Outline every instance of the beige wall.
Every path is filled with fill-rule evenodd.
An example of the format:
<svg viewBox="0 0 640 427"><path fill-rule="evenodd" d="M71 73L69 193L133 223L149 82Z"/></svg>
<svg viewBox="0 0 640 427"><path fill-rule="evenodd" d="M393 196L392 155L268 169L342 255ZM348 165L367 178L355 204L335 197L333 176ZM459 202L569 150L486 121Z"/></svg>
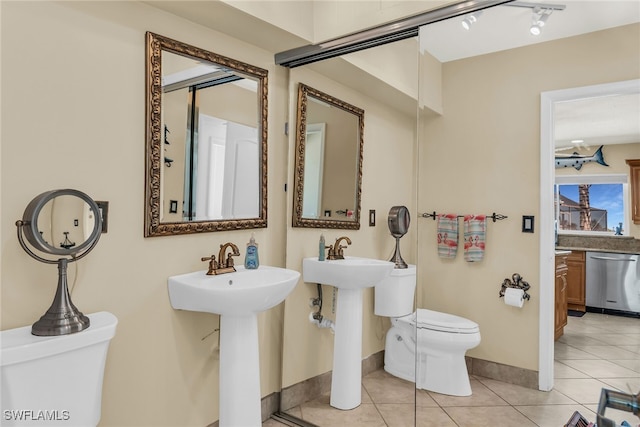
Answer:
<svg viewBox="0 0 640 427"><path fill-rule="evenodd" d="M414 167L415 131L415 117L408 117L363 95L324 77L308 68L302 67L291 70L289 83L291 112L289 122L295 122L295 107L298 83L303 83L365 110L361 225L359 230L334 230L291 228L291 218L293 194L288 195L287 221L288 225L286 255L288 268L301 271L303 258L317 256L319 236L323 233L328 245L333 243L338 236L349 236L353 243L345 251L345 255L390 259L396 242L389 234L386 216L393 205L406 205L410 211L415 212L415 171ZM316 284L305 283L301 280L285 303L285 318L283 364L283 388L331 370L333 359L333 336L328 329L319 329L308 321L310 311L309 300L318 296ZM389 326L388 319L373 315L373 290L367 290L364 295L363 344L363 358L384 349L384 335ZM407 262L415 263L415 221L410 233L402 239L402 253ZM323 315L330 319L336 320L332 310L333 287L323 286ZM368 227L368 211L375 208L377 216L376 227ZM289 163L294 157L295 135L289 135ZM293 173L289 172L289 183L293 182Z"/></svg>
<svg viewBox="0 0 640 427"><path fill-rule="evenodd" d="M640 74L640 24L590 34L443 64L443 115L435 118L427 115L419 122L419 212L453 212L465 214L498 212L509 216L508 220L488 224L485 259L478 263L466 263L460 252L454 261L437 258L435 220L421 220L419 232L419 306L464 316L479 323L482 337L481 345L467 353L474 357L538 371L538 322L540 287L553 284L539 282L539 228L533 234L521 233L521 215L534 215L539 219L540 133L540 92L639 78ZM502 281L517 271L531 286L531 300L521 309L506 306L498 296Z"/></svg>
<svg viewBox="0 0 640 427"><path fill-rule="evenodd" d="M76 188L99 200L110 201L109 229L92 253L69 269L70 281L78 277L72 296L77 307L85 313L111 311L120 321L109 351L105 373L102 426L204 426L218 419L218 373L217 334L202 338L218 327L218 316L172 310L167 293L167 277L208 267L199 260L223 243L230 240L242 247L250 238L250 230L182 236L143 238L143 218L145 138L145 31L151 31L252 64L269 70L269 181L268 228L256 230L262 264L285 265L286 173L287 141L282 131L286 118L288 89L285 70L274 65L273 54L136 2L0 2L2 23L2 124L1 211L2 283L1 328L8 329L33 324L46 310L54 297L57 268L34 261L18 245L14 223L32 198L44 191L59 188ZM262 396L280 389L283 309L282 305L259 316Z"/></svg>

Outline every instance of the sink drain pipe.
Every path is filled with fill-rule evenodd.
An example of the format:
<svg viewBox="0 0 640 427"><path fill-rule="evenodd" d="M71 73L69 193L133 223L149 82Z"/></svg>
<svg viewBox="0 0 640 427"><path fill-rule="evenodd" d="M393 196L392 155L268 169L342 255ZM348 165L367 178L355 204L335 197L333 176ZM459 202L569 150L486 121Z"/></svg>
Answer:
<svg viewBox="0 0 640 427"><path fill-rule="evenodd" d="M309 314L309 321L313 324L320 328L329 328L333 334L335 332L334 325L333 321L324 317L321 313L322 309L322 285L318 283L317 286L318 294L318 298L311 298L310 303L311 307L318 307L318 310Z"/></svg>

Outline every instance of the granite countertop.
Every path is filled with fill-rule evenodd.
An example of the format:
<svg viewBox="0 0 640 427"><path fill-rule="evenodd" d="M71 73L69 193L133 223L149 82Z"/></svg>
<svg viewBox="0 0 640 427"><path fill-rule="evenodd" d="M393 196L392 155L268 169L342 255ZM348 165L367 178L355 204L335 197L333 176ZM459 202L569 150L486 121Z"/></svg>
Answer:
<svg viewBox="0 0 640 427"><path fill-rule="evenodd" d="M583 236L562 234L558 236L558 244L555 251L561 250L584 251L593 251L615 253L636 254L640 254L640 240L630 236Z"/></svg>
<svg viewBox="0 0 640 427"><path fill-rule="evenodd" d="M564 252L579 251L585 251L611 253L615 253L634 254L632 255L640 254L640 251L627 250L617 249L597 248L579 247L561 247L557 246L555 254L558 255L564 255Z"/></svg>

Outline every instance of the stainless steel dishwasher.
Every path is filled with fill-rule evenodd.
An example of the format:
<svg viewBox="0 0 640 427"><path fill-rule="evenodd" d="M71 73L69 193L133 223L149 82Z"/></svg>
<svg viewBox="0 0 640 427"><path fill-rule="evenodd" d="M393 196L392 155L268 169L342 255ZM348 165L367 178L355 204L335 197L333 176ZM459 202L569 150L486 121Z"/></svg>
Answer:
<svg viewBox="0 0 640 427"><path fill-rule="evenodd" d="M640 254L630 254L599 252L586 252L586 305L591 308L627 312L640 315Z"/></svg>

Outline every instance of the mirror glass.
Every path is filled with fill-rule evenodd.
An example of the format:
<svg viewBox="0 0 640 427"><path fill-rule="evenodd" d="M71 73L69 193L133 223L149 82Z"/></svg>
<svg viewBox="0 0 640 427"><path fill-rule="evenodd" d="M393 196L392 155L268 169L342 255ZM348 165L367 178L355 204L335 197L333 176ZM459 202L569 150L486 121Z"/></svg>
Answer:
<svg viewBox="0 0 640 427"><path fill-rule="evenodd" d="M95 225L95 214L88 204L80 198L69 195L62 195L52 199L43 206L37 218L38 230L43 239L47 244L56 248L70 249L83 244L89 237Z"/></svg>
<svg viewBox="0 0 640 427"><path fill-rule="evenodd" d="M235 60L154 34L147 32L147 115L147 182L145 226L145 236L149 236L266 227L267 193L266 189L267 133L267 71Z"/></svg>
<svg viewBox="0 0 640 427"><path fill-rule="evenodd" d="M67 189L46 192L33 199L24 212L23 219L20 224L29 243L38 250L49 254L62 255L72 255L77 254L95 243L100 236L102 223L98 205L88 196L76 190Z"/></svg>
<svg viewBox="0 0 640 427"><path fill-rule="evenodd" d="M360 229L360 204L362 173L364 110L303 84L299 84L297 112L295 182L293 220L293 227L308 227L342 229Z"/></svg>

